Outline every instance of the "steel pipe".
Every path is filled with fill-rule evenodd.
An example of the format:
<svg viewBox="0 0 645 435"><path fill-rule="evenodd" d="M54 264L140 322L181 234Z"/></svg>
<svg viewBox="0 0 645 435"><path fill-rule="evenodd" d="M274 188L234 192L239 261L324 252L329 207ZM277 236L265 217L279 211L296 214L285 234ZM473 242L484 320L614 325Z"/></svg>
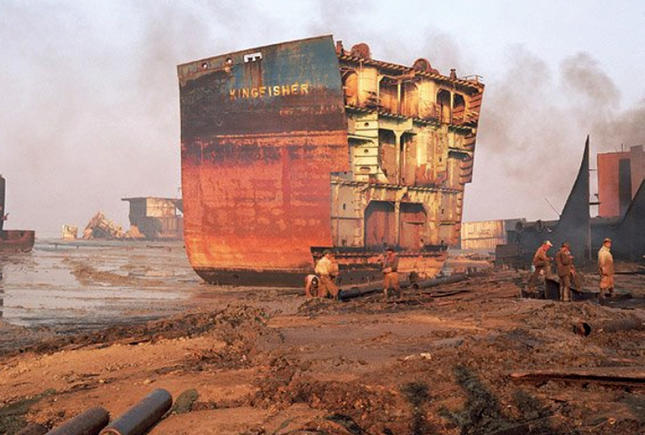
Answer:
<svg viewBox="0 0 645 435"><path fill-rule="evenodd" d="M143 434L151 427L160 420L165 413L169 410L172 404L172 397L170 393L164 389L157 389L152 392L141 401L128 410L127 412L111 423L100 432L100 435L136 435Z"/></svg>
<svg viewBox="0 0 645 435"><path fill-rule="evenodd" d="M31 423L19 431L14 434L17 435L43 435L47 433L48 429L44 426L40 424L36 423Z"/></svg>
<svg viewBox="0 0 645 435"><path fill-rule="evenodd" d="M440 285L454 283L462 281L473 275L463 274L455 274L449 276L419 281L411 284L411 288L420 289L428 288Z"/></svg>
<svg viewBox="0 0 645 435"><path fill-rule="evenodd" d="M645 326L640 318L634 317L630 317L624 319L593 322L578 322L573 325L573 330L577 335L587 336L594 332L614 332L637 329L638 330L644 329Z"/></svg>
<svg viewBox="0 0 645 435"><path fill-rule="evenodd" d="M400 283L400 288L411 288L419 290L445 284L455 283L469 278L470 276L466 274L456 274L450 276L413 282L405 280ZM367 295L374 293L383 291L383 284L381 280L373 283L367 284L360 286L355 286L346 290L341 290L338 296L339 300L346 300Z"/></svg>
<svg viewBox="0 0 645 435"><path fill-rule="evenodd" d="M48 432L47 435L96 435L109 423L109 415L108 411L101 407L96 407L87 410Z"/></svg>

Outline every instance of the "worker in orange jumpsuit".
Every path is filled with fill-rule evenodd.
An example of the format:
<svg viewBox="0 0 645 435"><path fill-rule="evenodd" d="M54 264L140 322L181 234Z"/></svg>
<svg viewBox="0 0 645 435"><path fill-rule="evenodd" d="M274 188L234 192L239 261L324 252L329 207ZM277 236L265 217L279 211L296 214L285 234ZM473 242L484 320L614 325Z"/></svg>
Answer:
<svg viewBox="0 0 645 435"><path fill-rule="evenodd" d="M535 252L532 262L535 270L530 277L527 286L530 291L533 288L541 275L548 276L551 274L551 264L552 258L548 256L548 250L552 247L552 243L546 239Z"/></svg>
<svg viewBox="0 0 645 435"><path fill-rule="evenodd" d="M611 239L605 237L603 244L598 253L598 265L600 277L600 281L599 285L600 289L599 296L599 300L604 299L605 295L609 297L613 296L614 284L614 264L613 257L610 250L612 243Z"/></svg>
<svg viewBox="0 0 645 435"><path fill-rule="evenodd" d="M564 242L560 250L556 255L555 259L557 267L557 271L560 281L560 300L566 302L571 301L571 294L570 289L572 276L575 276L575 268L573 262L573 257L570 251L570 247L568 242Z"/></svg>
<svg viewBox="0 0 645 435"><path fill-rule="evenodd" d="M388 291L391 287L397 292L399 299L401 296L398 273L398 267L399 259L397 255L391 247L388 247L382 261L382 269L384 276L384 299L387 300L388 296Z"/></svg>

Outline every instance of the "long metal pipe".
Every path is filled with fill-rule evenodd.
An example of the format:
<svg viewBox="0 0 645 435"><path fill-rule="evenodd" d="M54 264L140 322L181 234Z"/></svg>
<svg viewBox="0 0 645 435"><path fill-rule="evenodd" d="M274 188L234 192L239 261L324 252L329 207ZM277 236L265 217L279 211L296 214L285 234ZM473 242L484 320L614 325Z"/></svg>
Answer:
<svg viewBox="0 0 645 435"><path fill-rule="evenodd" d="M641 330L645 328L643 321L637 317L634 316L618 320L612 320L593 322L578 322L573 325L573 331L577 334L584 336L588 336L593 332L614 332L637 329L635 330Z"/></svg>
<svg viewBox="0 0 645 435"><path fill-rule="evenodd" d="M446 277L430 279L412 283L412 287L416 289L422 289L436 286L438 285L454 283L462 281L466 279L470 276L474 276L475 275L461 274L455 274Z"/></svg>
<svg viewBox="0 0 645 435"><path fill-rule="evenodd" d="M48 432L47 435L96 435L109 423L109 415L108 411L101 407L96 407L87 410Z"/></svg>
<svg viewBox="0 0 645 435"><path fill-rule="evenodd" d="M31 423L19 431L14 434L17 435L43 435L47 433L48 429L44 426L38 423Z"/></svg>
<svg viewBox="0 0 645 435"><path fill-rule="evenodd" d="M424 289L444 284L448 284L458 282L466 279L470 276L466 274L456 274L446 277L426 280L415 282L404 281L400 284L402 288L411 287L415 289ZM355 287L345 290L341 290L339 297L340 300L346 300L367 295L373 293L378 292L383 290L383 284L381 280L377 282L359 287Z"/></svg>
<svg viewBox="0 0 645 435"><path fill-rule="evenodd" d="M143 434L152 426L159 421L164 414L169 410L172 404L172 397L170 393L164 389L157 389L152 392L137 404L130 408L127 412L111 423L99 433L102 435L136 435Z"/></svg>

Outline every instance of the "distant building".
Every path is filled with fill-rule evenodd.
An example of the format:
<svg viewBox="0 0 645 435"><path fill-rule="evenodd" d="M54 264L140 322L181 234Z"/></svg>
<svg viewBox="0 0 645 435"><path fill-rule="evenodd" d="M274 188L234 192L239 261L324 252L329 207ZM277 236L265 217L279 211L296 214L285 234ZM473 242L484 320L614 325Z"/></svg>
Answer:
<svg viewBox="0 0 645 435"><path fill-rule="evenodd" d="M599 208L598 215L602 217L612 217L624 215L645 176L645 153L642 145L631 147L629 151L608 153L601 153L597 154Z"/></svg>
<svg viewBox="0 0 645 435"><path fill-rule="evenodd" d="M136 226L140 233L144 235L146 239L155 239L178 240L183 239L183 217L182 213L183 207L181 199L152 197L135 197L133 198L123 198L122 201L128 201L130 205L129 219L131 226Z"/></svg>
<svg viewBox="0 0 645 435"><path fill-rule="evenodd" d="M486 250L493 253L498 245L504 244L515 241L514 233L526 223L526 219L507 219L505 220L496 220L469 222L463 222L461 229L461 249L478 250Z"/></svg>
<svg viewBox="0 0 645 435"><path fill-rule="evenodd" d="M62 230L61 239L64 240L76 240L78 237L78 227L74 225L62 225Z"/></svg>

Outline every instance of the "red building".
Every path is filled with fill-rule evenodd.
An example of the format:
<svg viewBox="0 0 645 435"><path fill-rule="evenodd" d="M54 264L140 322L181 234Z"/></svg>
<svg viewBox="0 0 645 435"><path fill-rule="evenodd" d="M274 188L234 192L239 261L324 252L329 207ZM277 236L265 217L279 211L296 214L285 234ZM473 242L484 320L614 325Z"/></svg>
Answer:
<svg viewBox="0 0 645 435"><path fill-rule="evenodd" d="M597 157L599 208L599 216L606 217L622 216L632 200L645 176L645 153L642 145L630 147L630 151L609 153L599 153Z"/></svg>

